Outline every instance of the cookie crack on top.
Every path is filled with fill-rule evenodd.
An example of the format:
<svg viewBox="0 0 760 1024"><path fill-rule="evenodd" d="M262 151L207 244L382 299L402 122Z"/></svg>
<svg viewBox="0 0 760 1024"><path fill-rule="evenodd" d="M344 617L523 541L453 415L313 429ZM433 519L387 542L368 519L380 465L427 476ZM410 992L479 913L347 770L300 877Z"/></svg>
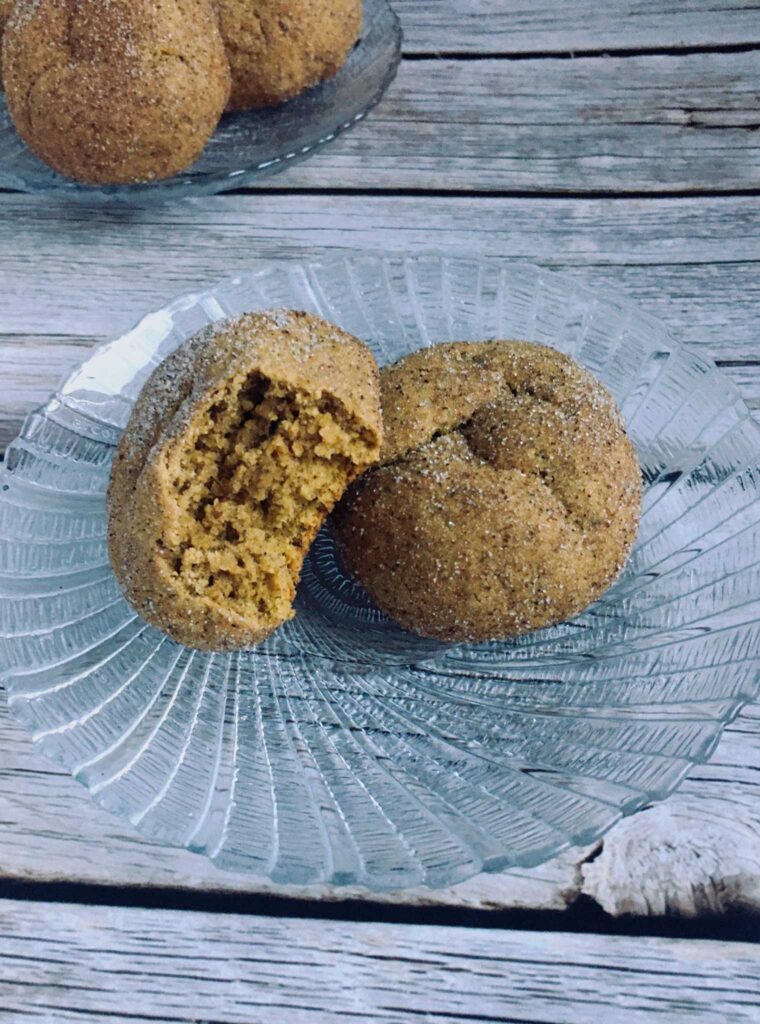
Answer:
<svg viewBox="0 0 760 1024"><path fill-rule="evenodd" d="M438 440L458 434L463 438L470 452L480 463L499 469L493 462L477 450L468 434L468 428L472 426L475 419L487 406L493 403L493 399L479 405L472 413L453 425L436 429L421 443L409 447L392 459L369 468L364 475L368 478L381 470L391 469L404 463L410 456L422 451ZM542 485L562 508L568 525L585 535L589 532L587 520L569 505L559 490L552 486L545 469L539 469L532 477ZM515 398L527 397L550 404L555 408L564 411L563 403L552 393L547 393L546 397L538 395L536 388L530 384L520 387L503 380L499 382L505 391Z"/></svg>

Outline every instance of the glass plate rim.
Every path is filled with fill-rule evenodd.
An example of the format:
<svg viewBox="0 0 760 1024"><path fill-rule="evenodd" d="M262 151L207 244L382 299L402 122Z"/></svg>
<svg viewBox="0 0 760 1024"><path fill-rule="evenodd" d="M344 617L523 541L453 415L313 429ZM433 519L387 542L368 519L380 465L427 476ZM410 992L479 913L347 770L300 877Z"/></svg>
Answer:
<svg viewBox="0 0 760 1024"><path fill-rule="evenodd" d="M547 275L587 296L594 295L594 285L584 276L576 277L566 271L559 271L537 263L468 251L454 255L432 249L389 251L369 248L348 248L333 248L324 255L311 258L283 259L262 257L250 260L253 269L217 279L210 285L177 293L167 302L141 315L119 334L99 342L89 349L86 357L63 376L48 400L26 415L15 440L21 435L28 419L48 409L53 401L65 399L65 390L92 358L124 340L128 335L138 332L156 315L172 316L193 305L213 300L227 289L254 280L274 266L292 268L321 265L341 259L395 259L414 262L430 259L440 260L444 265L448 263L485 263L502 266L509 271ZM749 416L750 421L760 427L749 409L736 383L720 368L712 357L704 355L677 339L669 325L655 315L647 312L621 288L604 284L602 288L605 295L636 311L638 316L657 325L674 349L688 353L690 359L713 377L719 378L723 387Z"/></svg>

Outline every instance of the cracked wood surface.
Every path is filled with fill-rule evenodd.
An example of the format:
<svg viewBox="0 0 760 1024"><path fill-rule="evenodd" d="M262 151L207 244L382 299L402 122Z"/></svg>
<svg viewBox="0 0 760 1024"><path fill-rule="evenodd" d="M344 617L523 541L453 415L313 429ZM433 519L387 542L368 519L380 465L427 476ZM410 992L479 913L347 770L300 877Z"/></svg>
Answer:
<svg viewBox="0 0 760 1024"><path fill-rule="evenodd" d="M760 49L746 52L729 52L521 59L427 59L403 62L384 100L358 129L347 133L314 158L262 182L261 188L390 189L495 192L513 191L563 193L709 191L727 193L760 187Z"/></svg>

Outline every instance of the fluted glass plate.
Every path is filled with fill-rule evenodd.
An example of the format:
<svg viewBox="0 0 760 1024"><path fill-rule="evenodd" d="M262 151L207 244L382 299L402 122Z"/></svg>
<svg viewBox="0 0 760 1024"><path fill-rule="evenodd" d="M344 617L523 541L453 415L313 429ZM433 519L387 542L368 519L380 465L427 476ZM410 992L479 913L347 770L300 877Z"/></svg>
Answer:
<svg viewBox="0 0 760 1024"><path fill-rule="evenodd" d="M399 21L386 0L364 0L364 18L361 36L343 68L332 79L309 90L293 100L276 107L225 115L200 158L188 171L163 181L142 185L93 187L65 179L34 156L14 129L3 94L0 89L0 187L84 201L144 205L243 187L258 179L279 172L291 164L306 159L362 120L381 98L396 74L401 52L401 31Z"/></svg>
<svg viewBox="0 0 760 1024"><path fill-rule="evenodd" d="M708 756L723 726L757 690L760 605L760 432L732 384L712 365L676 343L662 324L616 293L589 290L567 276L490 259L354 254L308 263L258 262L248 275L181 299L146 318L131 333L94 351L9 447L0 483L0 652L11 711L31 732L38 750L65 765L103 807L126 818L147 836L205 853L221 867L247 871L284 883L358 883L373 889L447 885L482 870L537 864L572 843L590 843L624 814L669 794L690 766ZM104 497L113 450L143 381L168 353L209 321L248 310L284 306L317 312L367 341L383 364L417 348L452 339L525 338L552 345L584 362L616 395L639 453L646 482L641 530L625 573L600 601L568 623L509 642L448 646L412 636L389 622L342 571L325 528L308 558L298 596L298 616L266 642L241 654L205 654L184 649L141 621L122 598L106 558Z"/></svg>

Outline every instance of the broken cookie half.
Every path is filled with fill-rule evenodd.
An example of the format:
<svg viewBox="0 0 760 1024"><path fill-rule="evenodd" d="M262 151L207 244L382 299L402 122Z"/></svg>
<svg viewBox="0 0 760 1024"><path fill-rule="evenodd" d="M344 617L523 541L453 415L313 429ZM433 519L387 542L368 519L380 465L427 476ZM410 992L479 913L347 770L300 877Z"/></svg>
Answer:
<svg viewBox="0 0 760 1024"><path fill-rule="evenodd" d="M378 458L382 440L378 369L370 350L361 342L316 316L280 309L213 324L175 351L157 368L142 389L115 456L108 494L108 544L114 571L125 596L142 617L188 647L205 650L236 650L259 642L294 614L292 605L304 558L324 519L350 483Z"/></svg>

